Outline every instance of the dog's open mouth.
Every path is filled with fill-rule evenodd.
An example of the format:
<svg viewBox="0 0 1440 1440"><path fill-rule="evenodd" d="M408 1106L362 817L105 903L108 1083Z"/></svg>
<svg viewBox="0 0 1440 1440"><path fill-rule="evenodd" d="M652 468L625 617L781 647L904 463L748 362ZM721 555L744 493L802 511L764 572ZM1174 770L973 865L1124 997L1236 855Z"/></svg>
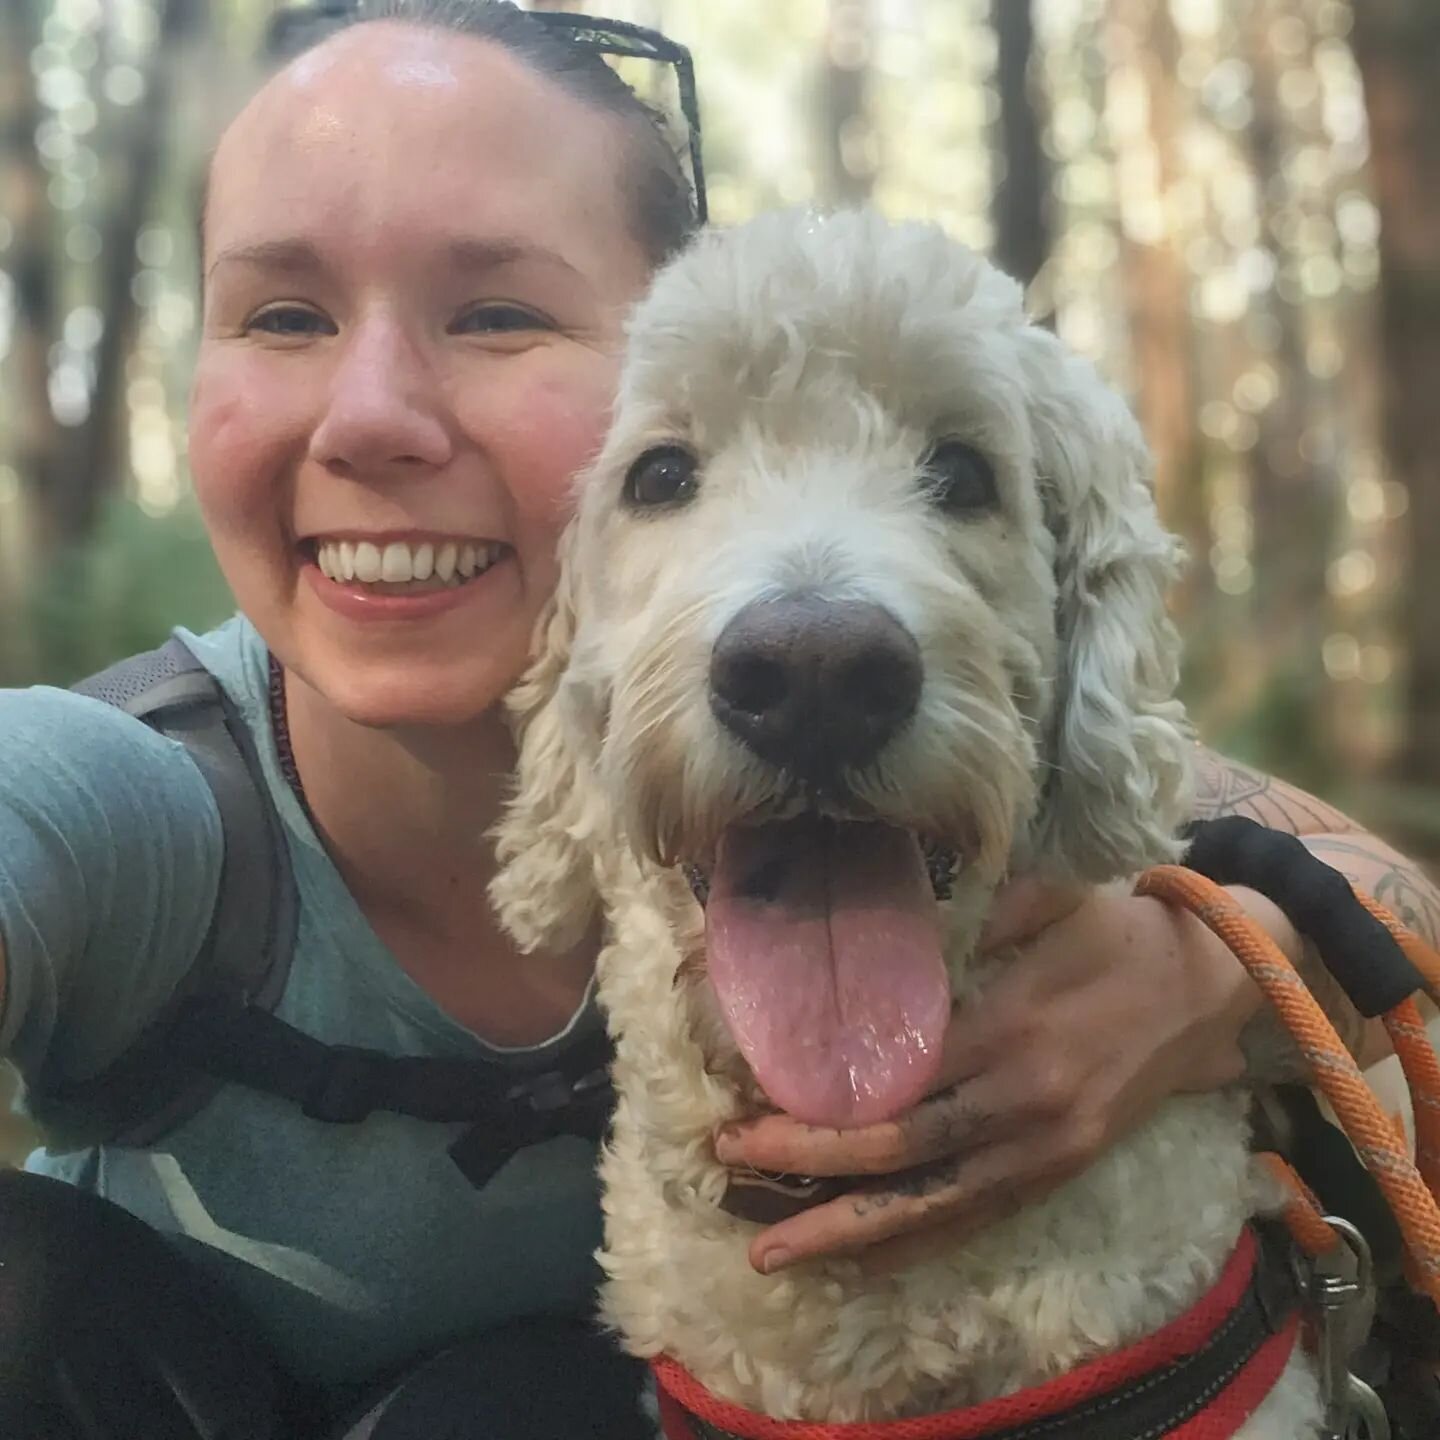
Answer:
<svg viewBox="0 0 1440 1440"><path fill-rule="evenodd" d="M941 863L911 832L879 822L808 816L727 828L717 848L706 897L706 943L709 975L731 1034L769 1099L787 1113L810 1124L846 1128L873 1123L901 1113L935 1086L951 995L941 950L937 892Z"/></svg>

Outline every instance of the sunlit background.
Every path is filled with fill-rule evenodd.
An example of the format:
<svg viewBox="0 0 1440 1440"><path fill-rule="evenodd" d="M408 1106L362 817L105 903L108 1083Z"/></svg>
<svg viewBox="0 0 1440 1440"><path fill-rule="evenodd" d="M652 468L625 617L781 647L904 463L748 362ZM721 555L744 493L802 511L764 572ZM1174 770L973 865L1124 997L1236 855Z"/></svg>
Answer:
<svg viewBox="0 0 1440 1440"><path fill-rule="evenodd" d="M1188 701L1211 742L1332 797L1421 855L1440 859L1440 555L1440 348L1440 5L1429 0L732 0L609 0L604 13L662 28L695 51L713 215L723 224L776 204L872 201L891 215L931 217L1030 281L1031 305L1130 395L1156 451L1162 509L1189 544L1193 566L1174 603L1189 643ZM197 180L217 126L243 92L273 4L257 0L0 0L0 682L66 681L158 640L171 623L206 624L229 610L189 497L183 410L197 323L193 219Z"/></svg>

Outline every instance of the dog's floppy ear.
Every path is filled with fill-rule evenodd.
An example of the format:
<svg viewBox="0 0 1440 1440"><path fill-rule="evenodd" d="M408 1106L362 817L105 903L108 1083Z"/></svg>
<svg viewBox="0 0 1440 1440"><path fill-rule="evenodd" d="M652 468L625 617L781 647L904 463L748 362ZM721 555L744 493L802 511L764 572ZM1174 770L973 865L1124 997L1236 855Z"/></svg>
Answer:
<svg viewBox="0 0 1440 1440"><path fill-rule="evenodd" d="M560 542L561 580L537 626L535 654L527 673L506 699L519 749L515 792L495 830L498 871L489 888L499 920L523 950L566 950L580 943L595 916L598 899L595 868L604 813L593 768L599 737L591 725L584 689L571 673L578 627L577 596L567 559L574 546L574 521Z"/></svg>
<svg viewBox="0 0 1440 1440"><path fill-rule="evenodd" d="M1165 610L1165 591L1179 570L1180 544L1161 527L1154 504L1150 458L1137 424L1122 400L1104 384L1089 363L1069 354L1045 331L1028 332L1031 418L1042 499L1055 546L1057 661L1054 702L1045 747L1050 770L1033 834L1033 860L1044 870L1099 881L1179 857L1176 828L1189 818L1191 738L1175 692L1180 642Z"/></svg>

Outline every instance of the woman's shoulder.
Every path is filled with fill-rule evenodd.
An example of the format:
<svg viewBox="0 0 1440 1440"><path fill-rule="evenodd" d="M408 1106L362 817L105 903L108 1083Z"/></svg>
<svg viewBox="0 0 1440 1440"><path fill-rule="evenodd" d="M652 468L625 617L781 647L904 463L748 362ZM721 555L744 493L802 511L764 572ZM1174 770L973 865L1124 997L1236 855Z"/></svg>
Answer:
<svg viewBox="0 0 1440 1440"><path fill-rule="evenodd" d="M77 691L43 685L14 689L0 689L0 791L25 786L25 781L48 781L56 770L93 771L98 779L126 765L165 765L184 751L121 708Z"/></svg>
<svg viewBox="0 0 1440 1440"><path fill-rule="evenodd" d="M0 691L0 807L11 826L40 827L78 846L89 833L123 843L143 832L193 837L197 831L218 841L218 816L211 787L189 747L108 700L72 689L38 685ZM256 671L264 676L264 646L247 622L236 619L202 635L176 632L231 698L251 730L263 723L264 707L254 696Z"/></svg>
<svg viewBox="0 0 1440 1440"><path fill-rule="evenodd" d="M0 689L0 790L26 789L26 782L51 783L59 770L90 778L102 787L107 777L118 780L131 772L167 772L184 778L194 768L183 746L100 695L49 685ZM252 629L242 622L233 621L199 637L176 631L244 713L254 708L248 692L254 661L248 654Z"/></svg>
<svg viewBox="0 0 1440 1440"><path fill-rule="evenodd" d="M209 926L225 848L220 817L211 788L189 750L114 705L70 690L41 686L0 692L0 929L6 953L5 1005L0 1017L0 1053L9 1053L27 1074L84 1075L118 1053L136 1026L163 1003L194 956Z"/></svg>
<svg viewBox="0 0 1440 1440"><path fill-rule="evenodd" d="M252 730L262 730L267 712L269 677L269 653L264 641L247 618L238 614L216 628L199 633L177 626L173 633L205 667L220 685Z"/></svg>

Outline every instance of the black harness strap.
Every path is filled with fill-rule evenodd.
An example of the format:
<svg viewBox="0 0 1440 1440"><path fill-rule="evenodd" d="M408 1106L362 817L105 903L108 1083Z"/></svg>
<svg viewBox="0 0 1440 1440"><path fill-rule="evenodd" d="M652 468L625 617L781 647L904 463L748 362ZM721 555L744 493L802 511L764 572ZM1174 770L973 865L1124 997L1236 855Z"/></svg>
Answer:
<svg viewBox="0 0 1440 1440"><path fill-rule="evenodd" d="M202 948L167 1006L113 1064L95 1076L66 1086L32 1086L29 1103L51 1150L64 1151L102 1142L145 1147L204 1107L222 1081L173 1064L178 1016L197 995L222 998L234 1005L274 1006L284 986L294 945L297 903L282 826L266 790L249 730L216 680L180 640L172 639L156 651L127 659L73 688L131 714L185 746L212 792L221 822L224 850L213 916Z"/></svg>
<svg viewBox="0 0 1440 1440"><path fill-rule="evenodd" d="M259 1006L204 1000L190 1003L169 1032L172 1058L220 1082L237 1084L291 1101L310 1118L328 1123L354 1124L381 1110L431 1122L469 1122L469 1129L449 1148L453 1159L475 1186L483 1185L517 1150L563 1134L597 1141L604 1133L614 1099L609 1080L612 1046L601 1025L579 1038L548 1065L527 1066L477 1058L407 1057L344 1044L332 1045L308 1035Z"/></svg>

